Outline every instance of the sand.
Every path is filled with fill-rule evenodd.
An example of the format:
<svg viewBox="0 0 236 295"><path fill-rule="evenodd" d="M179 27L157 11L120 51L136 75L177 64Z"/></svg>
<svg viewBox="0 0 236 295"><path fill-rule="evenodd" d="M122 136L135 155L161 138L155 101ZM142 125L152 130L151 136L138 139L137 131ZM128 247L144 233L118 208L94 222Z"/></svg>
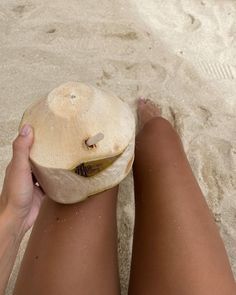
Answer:
<svg viewBox="0 0 236 295"><path fill-rule="evenodd" d="M5 168L11 156L11 143L15 136L18 124L25 108L33 101L43 96L52 89L62 83L71 80L80 80L112 91L130 104L131 108L135 111L135 101L138 96L146 96L159 104L163 109L164 116L172 122L182 137L189 160L219 227L228 252L233 270L236 276L236 184L235 173L236 151L236 86L236 4L234 0L190 0L166 0L118 0L114 1L106 0L95 1L91 0L2 0L0 4L0 83L1 87L0 98L1 113L0 120L0 186L3 181ZM134 215L133 202L132 173L120 184L118 216L119 226L119 250L122 293L126 294L130 262L131 242ZM11 293L29 233L22 244L9 284L7 295Z"/></svg>

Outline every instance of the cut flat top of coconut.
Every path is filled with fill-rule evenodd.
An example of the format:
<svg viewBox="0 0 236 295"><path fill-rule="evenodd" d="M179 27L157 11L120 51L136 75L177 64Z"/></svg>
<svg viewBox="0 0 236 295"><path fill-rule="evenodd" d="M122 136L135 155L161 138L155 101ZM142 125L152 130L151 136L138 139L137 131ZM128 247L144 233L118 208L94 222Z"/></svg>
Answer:
<svg viewBox="0 0 236 295"><path fill-rule="evenodd" d="M135 132L135 121L132 112L127 104L112 94L101 90L89 85L77 82L68 82L51 91L47 97L34 103L25 111L19 128L26 123L31 124L34 129L34 143L31 149L30 158L38 164L46 167L66 169L72 169L81 163L97 160L114 156L122 153L128 145ZM87 144L95 142L92 146Z"/></svg>

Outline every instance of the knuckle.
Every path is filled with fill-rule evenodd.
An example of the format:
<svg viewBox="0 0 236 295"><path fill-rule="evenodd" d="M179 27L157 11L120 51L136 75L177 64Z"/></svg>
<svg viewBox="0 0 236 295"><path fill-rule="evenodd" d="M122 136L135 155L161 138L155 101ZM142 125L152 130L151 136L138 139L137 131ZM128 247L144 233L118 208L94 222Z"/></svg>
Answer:
<svg viewBox="0 0 236 295"><path fill-rule="evenodd" d="M13 142L12 146L13 144L13 150L18 150L21 146L21 145L19 141L17 137Z"/></svg>
<svg viewBox="0 0 236 295"><path fill-rule="evenodd" d="M13 142L13 155L17 153L21 153L20 154L24 153L25 149L25 146L24 145L20 139L15 139Z"/></svg>

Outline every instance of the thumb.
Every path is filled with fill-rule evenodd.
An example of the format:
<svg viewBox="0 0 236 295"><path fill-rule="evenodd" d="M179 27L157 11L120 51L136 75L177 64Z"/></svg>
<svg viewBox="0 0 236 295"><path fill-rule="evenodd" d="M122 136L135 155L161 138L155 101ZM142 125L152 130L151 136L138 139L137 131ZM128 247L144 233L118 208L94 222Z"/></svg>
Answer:
<svg viewBox="0 0 236 295"><path fill-rule="evenodd" d="M32 127L28 124L25 124L21 129L18 136L17 137L14 141L13 144L13 156L11 165L12 165L13 170L17 171L21 170L25 171L29 170L30 171L29 157L30 149L32 145L33 141L33 131Z"/></svg>

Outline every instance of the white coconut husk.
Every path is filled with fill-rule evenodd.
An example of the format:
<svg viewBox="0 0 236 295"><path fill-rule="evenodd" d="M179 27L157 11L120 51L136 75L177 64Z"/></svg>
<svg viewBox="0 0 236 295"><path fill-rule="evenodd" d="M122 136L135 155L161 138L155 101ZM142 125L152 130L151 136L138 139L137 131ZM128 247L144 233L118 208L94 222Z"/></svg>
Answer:
<svg viewBox="0 0 236 295"><path fill-rule="evenodd" d="M135 129L135 122L134 117L128 105L112 94L100 90L90 85L76 82L68 82L51 91L47 97L32 104L25 112L21 121L19 128L26 123L30 124L34 130L34 143L31 149L30 157L33 172L42 188L48 196L58 202L65 203L73 203L84 200L89 196L105 190L114 186L120 182L129 172L132 166L134 155ZM89 171L89 177L82 176L84 167ZM75 174L76 171L82 175Z"/></svg>

